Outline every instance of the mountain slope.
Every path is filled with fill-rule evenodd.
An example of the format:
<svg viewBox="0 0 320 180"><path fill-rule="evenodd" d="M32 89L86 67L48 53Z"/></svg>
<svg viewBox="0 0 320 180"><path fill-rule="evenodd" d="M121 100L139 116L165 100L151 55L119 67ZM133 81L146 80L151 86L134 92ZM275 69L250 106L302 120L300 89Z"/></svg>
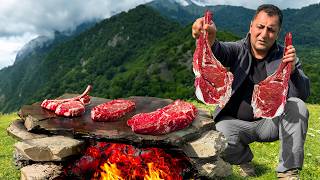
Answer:
<svg viewBox="0 0 320 180"><path fill-rule="evenodd" d="M212 11L214 20L219 31L220 30L227 30L241 37L245 36L249 29L250 22L256 10L253 10L238 6L233 6L221 5L202 7L204 6L199 6L189 1L189 5L183 6L176 2L171 0L156 0L146 4L155 9L165 16L173 19L185 25L194 22L194 20L202 16L205 10L208 9ZM300 9L283 9L283 27L279 39L281 42L286 32L291 31L294 36L293 43L297 45L311 47L315 46L320 47L320 36L316 36L320 30L320 2Z"/></svg>
<svg viewBox="0 0 320 180"><path fill-rule="evenodd" d="M36 64L31 71L27 71L22 63L18 63L12 67L3 69L0 74L6 74L10 80L0 78L0 109L5 112L15 110L21 106L21 104L30 103L36 100L40 100L46 97L55 97L65 92L79 92L85 88L87 84L94 84L96 93L102 91L110 86L107 82L117 73L123 70L121 66L124 62L129 60L144 48L170 32L175 31L181 28L177 23L171 22L149 8L144 6L140 6L126 13L121 13L99 23L89 30L81 34L75 38L59 45L42 57L35 57L31 60L36 61L36 58L42 59L39 64Z"/></svg>
<svg viewBox="0 0 320 180"><path fill-rule="evenodd" d="M26 97L35 92L38 82L32 79L38 76L37 73L39 67L43 59L47 56L49 52L60 44L71 39L76 36L80 33L88 29L94 25L98 21L93 21L91 22L86 22L81 24L72 31L66 32L55 32L53 37L40 36L32 40L23 47L17 54L16 59L13 66L6 67L0 70L0 109L10 109L11 107L15 107L23 103Z"/></svg>

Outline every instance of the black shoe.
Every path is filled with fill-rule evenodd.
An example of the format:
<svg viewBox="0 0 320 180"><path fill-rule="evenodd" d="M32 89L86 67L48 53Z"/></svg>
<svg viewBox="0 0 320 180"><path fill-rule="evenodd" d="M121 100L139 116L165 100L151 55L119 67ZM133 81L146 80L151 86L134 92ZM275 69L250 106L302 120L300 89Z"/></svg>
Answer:
<svg viewBox="0 0 320 180"><path fill-rule="evenodd" d="M301 179L299 177L299 170L297 169L290 169L292 170L288 170L284 172L278 172L277 175L278 179L283 180L297 180Z"/></svg>
<svg viewBox="0 0 320 180"><path fill-rule="evenodd" d="M245 177L255 177L256 175L255 169L252 163L250 162L246 162L248 163L241 164L239 165L240 171L240 176Z"/></svg>

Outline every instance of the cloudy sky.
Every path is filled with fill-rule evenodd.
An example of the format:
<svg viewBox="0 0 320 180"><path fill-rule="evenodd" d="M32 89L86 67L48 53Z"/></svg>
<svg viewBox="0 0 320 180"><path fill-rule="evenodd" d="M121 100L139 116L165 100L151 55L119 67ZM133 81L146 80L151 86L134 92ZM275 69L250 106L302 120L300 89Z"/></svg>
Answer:
<svg viewBox="0 0 320 180"><path fill-rule="evenodd" d="M62 31L71 29L83 22L86 21L99 18L108 18L113 14L133 8L137 5L152 1L153 0L69 0L0 0L0 69L13 64L17 51L26 43L32 39L40 35L49 35L54 30ZM319 0L291 0L290 2L283 0L268 0L264 1L240 0L191 0L198 3L214 5L223 4L241 6L254 9L259 5L263 3L271 3L277 5L282 9L289 8L301 8L301 7L320 2ZM175 0L185 5L186 0Z"/></svg>

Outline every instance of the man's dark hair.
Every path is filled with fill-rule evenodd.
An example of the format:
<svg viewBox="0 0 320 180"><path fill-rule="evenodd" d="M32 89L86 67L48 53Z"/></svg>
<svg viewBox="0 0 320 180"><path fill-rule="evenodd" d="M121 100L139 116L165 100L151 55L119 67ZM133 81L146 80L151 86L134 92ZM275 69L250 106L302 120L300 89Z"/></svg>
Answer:
<svg viewBox="0 0 320 180"><path fill-rule="evenodd" d="M283 15L281 11L277 6L270 4L263 4L258 7L256 11L253 19L255 19L258 13L262 11L267 13L269 16L273 16L275 15L279 17L279 24L281 28L282 23Z"/></svg>

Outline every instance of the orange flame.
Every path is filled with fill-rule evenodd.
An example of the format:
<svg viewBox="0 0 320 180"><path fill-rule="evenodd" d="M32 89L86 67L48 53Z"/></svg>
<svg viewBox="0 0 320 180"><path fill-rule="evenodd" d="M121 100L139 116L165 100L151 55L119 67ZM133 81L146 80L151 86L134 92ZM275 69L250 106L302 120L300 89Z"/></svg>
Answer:
<svg viewBox="0 0 320 180"><path fill-rule="evenodd" d="M117 168L116 164L110 164L108 161L107 163L103 163L105 164L100 168L104 171L101 172L101 179L104 180L123 180L125 179L121 177L121 171L118 169Z"/></svg>
<svg viewBox="0 0 320 180"><path fill-rule="evenodd" d="M166 174L161 170L154 167L153 163L149 163L147 164L149 173L148 175L145 175L144 180L165 180L161 178L160 179L160 174L163 178L164 177L166 176L162 176Z"/></svg>
<svg viewBox="0 0 320 180"><path fill-rule="evenodd" d="M112 164L108 162L107 163L103 163L105 164L100 168L104 171L101 172L101 179L104 180L124 180L126 179L121 176L121 171L117 168L116 164ZM164 180L164 179L160 177L166 177L166 173L160 169L156 168L153 163L147 163L148 169L148 174L146 173L145 177L144 175L144 180ZM134 175L130 178L135 179L135 177Z"/></svg>

